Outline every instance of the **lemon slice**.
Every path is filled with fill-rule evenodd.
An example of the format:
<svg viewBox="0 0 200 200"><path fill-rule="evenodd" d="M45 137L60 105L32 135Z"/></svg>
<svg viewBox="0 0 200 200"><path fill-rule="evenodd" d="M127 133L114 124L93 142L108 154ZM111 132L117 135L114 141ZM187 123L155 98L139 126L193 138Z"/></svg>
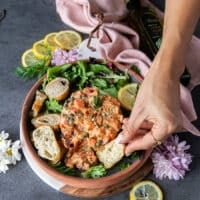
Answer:
<svg viewBox="0 0 200 200"><path fill-rule="evenodd" d="M51 49L47 46L49 45L45 45L43 40L42 40L35 42L33 45L33 50L35 57L39 58L37 59L49 60L51 57Z"/></svg>
<svg viewBox="0 0 200 200"><path fill-rule="evenodd" d="M161 189L157 184L152 181L146 180L147 181L142 181L133 186L132 190L130 192L130 200L163 200L163 194Z"/></svg>
<svg viewBox="0 0 200 200"><path fill-rule="evenodd" d="M78 32L70 30L65 30L67 31L61 31L56 34L55 39L56 42L59 47L63 49L70 50L74 48L79 46L82 41L81 35Z"/></svg>
<svg viewBox="0 0 200 200"><path fill-rule="evenodd" d="M57 44L55 40L56 34L58 33L54 32L52 33L50 33L45 36L44 40L44 44L50 47L52 51L55 50L58 45Z"/></svg>
<svg viewBox="0 0 200 200"><path fill-rule="evenodd" d="M25 67L36 65L40 65L44 64L45 61L45 65L49 65L48 64L45 60L43 60L36 58L32 49L29 49L25 51L22 56L21 59L22 66Z"/></svg>
<svg viewBox="0 0 200 200"><path fill-rule="evenodd" d="M128 84L121 88L120 89L118 92L118 99L123 107L128 110L131 110L134 104L136 97L139 86L139 84L137 83L132 83Z"/></svg>

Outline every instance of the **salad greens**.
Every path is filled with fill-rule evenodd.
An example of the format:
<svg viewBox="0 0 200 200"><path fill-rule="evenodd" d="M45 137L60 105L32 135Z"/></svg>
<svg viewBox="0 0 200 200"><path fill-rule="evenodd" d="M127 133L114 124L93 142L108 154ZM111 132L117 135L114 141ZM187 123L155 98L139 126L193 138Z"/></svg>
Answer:
<svg viewBox="0 0 200 200"><path fill-rule="evenodd" d="M92 86L90 85L97 87L102 94L109 94L115 97L117 97L117 93L118 89L130 82L130 79L127 72L120 72L115 69L115 71L110 69L105 65L107 64L88 63L84 61L79 61L75 64L64 64L66 65L52 67L47 70L47 76L44 82L44 86L50 81L53 79L58 76L67 78L70 82L70 84L74 84L80 89L82 89L87 86Z"/></svg>
<svg viewBox="0 0 200 200"><path fill-rule="evenodd" d="M17 67L15 73L16 71L16 75L25 79L25 80L35 78L33 77L37 77L38 79L42 77L47 71L49 67L45 65L45 63L41 64L40 64L27 67Z"/></svg>
<svg viewBox="0 0 200 200"><path fill-rule="evenodd" d="M57 100L53 99L50 99L45 101L46 109L46 113L52 112L55 113L61 113L62 109L62 105L59 104Z"/></svg>
<svg viewBox="0 0 200 200"><path fill-rule="evenodd" d="M71 176L74 176L75 174L75 169L67 167L60 162L52 166L55 168L55 169L61 173Z"/></svg>
<svg viewBox="0 0 200 200"><path fill-rule="evenodd" d="M43 88L49 82L56 77L63 77L69 80L71 84L75 84L80 90L87 86L93 86L97 87L102 94L109 94L117 98L117 91L126 84L130 82L130 79L127 71L123 72L119 72L116 68L110 69L106 63L101 63L82 61L78 61L74 64L70 64L70 63L58 66L45 66L45 63L27 67L16 67L16 74L21 77L25 79L30 79L35 77L39 78L46 73L46 78L43 83Z"/></svg>
<svg viewBox="0 0 200 200"><path fill-rule="evenodd" d="M120 172L121 171L129 167L130 165L130 163L128 162L124 162L120 164L119 167Z"/></svg>
<svg viewBox="0 0 200 200"><path fill-rule="evenodd" d="M83 178L99 178L104 176L108 173L107 172L104 166L102 165L99 165L91 167L88 171L82 172L81 174Z"/></svg>
<svg viewBox="0 0 200 200"><path fill-rule="evenodd" d="M97 108L101 107L102 103L102 99L99 98L99 96L95 96L93 100L94 105L95 109L99 109Z"/></svg>
<svg viewBox="0 0 200 200"><path fill-rule="evenodd" d="M125 169L131 165L134 161L140 158L140 153L141 152L137 151L135 152L134 152L129 156L124 161L120 163L119 168L120 171Z"/></svg>

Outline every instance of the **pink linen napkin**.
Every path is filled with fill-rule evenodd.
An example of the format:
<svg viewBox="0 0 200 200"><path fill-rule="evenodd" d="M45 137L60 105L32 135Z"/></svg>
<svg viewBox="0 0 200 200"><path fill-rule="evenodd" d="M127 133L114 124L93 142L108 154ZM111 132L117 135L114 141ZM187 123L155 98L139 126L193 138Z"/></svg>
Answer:
<svg viewBox="0 0 200 200"><path fill-rule="evenodd" d="M108 60L122 63L128 65L137 65L143 77L146 75L151 64L151 60L142 52L138 50L139 44L139 35L132 29L123 24L121 20L125 17L127 13L125 0L113 0L115 1L107 0L56 0L56 5L57 11L63 22L80 32L87 33L89 34L99 23L99 21L95 14L100 12L104 16L102 25L100 25L99 30L95 34L99 41L99 47L103 57ZM181 85L181 104L183 120L183 127L192 133L200 136L200 131L190 122L197 118L190 92L196 85L200 83L200 77L197 72L200 72L200 57L197 55L200 50L200 39L193 37L189 48L186 60L186 65L192 77L189 87L187 88ZM156 8L147 0L142 0L141 2L150 6L153 6L160 17L163 17L163 13Z"/></svg>

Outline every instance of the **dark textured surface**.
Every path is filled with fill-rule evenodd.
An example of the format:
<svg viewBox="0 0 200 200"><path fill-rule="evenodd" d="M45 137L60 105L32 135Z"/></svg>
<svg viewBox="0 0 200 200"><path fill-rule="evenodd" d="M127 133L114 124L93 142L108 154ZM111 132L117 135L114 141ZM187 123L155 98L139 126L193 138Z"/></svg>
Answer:
<svg viewBox="0 0 200 200"><path fill-rule="evenodd" d="M30 48L33 42L41 39L46 33L62 30L67 28L61 21L56 12L54 2L53 0L42 0L38 1L30 0L22 0L18 1L14 0L0 0L0 10L4 8L7 10L7 15L5 19L0 22L0 130L4 129L10 133L13 140L19 139L19 129L20 111L24 98L34 81L24 81L16 76L14 72L17 65L20 65L20 59L22 52L26 49ZM11 167L7 174L0 174L0 200L33 200L37 199L60 200L74 200L79 199L58 192L51 188L43 182L40 179L31 169L24 158L15 167ZM164 180L165 181L159 181L154 179L153 175L149 175L148 179L153 179L160 184L164 191L165 196L165 200L200 200L200 194L199 186L200 180L200 175L199 171L200 167L200 150L199 146L200 142L200 138L193 136L188 133L180 135L192 145L191 152L194 156L193 162L191 166L191 171L186 175L185 179L177 182ZM200 91L197 87L193 92L193 96L198 115L200 117L200 109L199 105L200 99ZM123 200L128 199L128 191L109 198L104 198L104 200ZM154 1L163 8L161 1ZM200 29L197 29L195 33L198 35ZM195 124L200 125L199 120Z"/></svg>

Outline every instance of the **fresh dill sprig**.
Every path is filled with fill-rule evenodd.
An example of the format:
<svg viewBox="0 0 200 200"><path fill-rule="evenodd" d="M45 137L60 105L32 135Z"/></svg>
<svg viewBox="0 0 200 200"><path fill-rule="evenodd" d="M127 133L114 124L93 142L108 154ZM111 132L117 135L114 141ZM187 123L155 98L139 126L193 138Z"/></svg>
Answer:
<svg viewBox="0 0 200 200"><path fill-rule="evenodd" d="M46 66L42 64L37 64L39 65L35 65L26 67L21 66L16 68L16 72L15 70L17 76L21 77L26 80L31 79L37 77L38 79L42 77L47 71L49 67L50 66Z"/></svg>

